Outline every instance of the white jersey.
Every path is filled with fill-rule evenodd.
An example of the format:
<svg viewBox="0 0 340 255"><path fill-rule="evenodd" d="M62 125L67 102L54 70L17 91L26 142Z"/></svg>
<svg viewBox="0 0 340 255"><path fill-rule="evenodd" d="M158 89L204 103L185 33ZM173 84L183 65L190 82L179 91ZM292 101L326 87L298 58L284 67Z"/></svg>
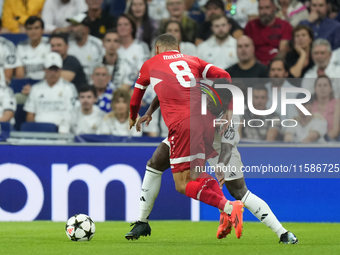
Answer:
<svg viewBox="0 0 340 255"><path fill-rule="evenodd" d="M137 132L135 128L129 129L129 121L128 119L122 123L114 117L110 115L113 113L108 113L104 118L97 132L97 134L102 134L118 136L129 136L138 137L142 136L142 132Z"/></svg>
<svg viewBox="0 0 340 255"><path fill-rule="evenodd" d="M79 47L75 40L71 40L69 43L68 54L73 56L77 58L80 62L83 68L88 81L89 82L91 81L91 77L95 67L99 65L101 65L103 58L105 54L105 48L103 48L103 45L101 40L93 36L89 35L88 38L87 42L81 47Z"/></svg>
<svg viewBox="0 0 340 255"><path fill-rule="evenodd" d="M77 135L84 134L96 134L99 127L100 126L105 114L100 110L98 106L94 105L93 104L93 109L92 113L87 115L83 114L82 110L80 105L75 108L75 109L72 115L72 122L71 131L72 133Z"/></svg>
<svg viewBox="0 0 340 255"><path fill-rule="evenodd" d="M236 11L234 15L228 14L227 13L228 17L229 17L233 19L244 29L248 21L248 17L251 16L257 16L259 15L258 10L258 1L256 0L237 0L236 5Z"/></svg>
<svg viewBox="0 0 340 255"><path fill-rule="evenodd" d="M170 16L168 11L166 7L166 1L164 0L151 0L151 3L149 0L148 5L148 9L149 17L153 19L158 22L159 22L164 19L168 19Z"/></svg>
<svg viewBox="0 0 340 255"><path fill-rule="evenodd" d="M25 77L31 79L40 80L44 79L45 75L44 67L45 57L50 51L50 45L48 42L49 39L46 37L42 37L40 44L37 47L33 48L30 43L30 40L28 39L19 43L17 47L17 62L18 60L17 66L23 66L25 69Z"/></svg>
<svg viewBox="0 0 340 255"><path fill-rule="evenodd" d="M304 126L298 121L298 125L294 127L286 127L285 130L285 134L289 133L293 135L293 142L300 143L309 135L310 131L314 131L318 133L319 135L319 139L314 142L321 143L322 143L326 142L324 138L324 137L327 133L327 121L321 115L317 114L313 114L313 118L312 119L308 124Z"/></svg>
<svg viewBox="0 0 340 255"><path fill-rule="evenodd" d="M40 122L53 123L59 126L63 126L63 130L68 133L71 123L71 114L74 108L75 103L78 95L76 90L75 85L61 78L60 78L58 82L52 87L47 84L46 79L32 86L32 88L28 98L25 103L24 108L26 112L35 113L35 122Z"/></svg>
<svg viewBox="0 0 340 255"><path fill-rule="evenodd" d="M115 90L119 88L123 84L127 84L131 86L133 86L135 81L136 81L136 75L130 67L127 62L127 61L118 56L117 60L115 65L110 65L103 63L107 68L109 73L112 77L113 89Z"/></svg>
<svg viewBox="0 0 340 255"><path fill-rule="evenodd" d="M198 51L198 57L205 61L214 65L222 69L226 69L231 66L238 62L237 51L237 41L233 37L229 35L225 42L221 45L217 43L215 36L213 36L207 40L198 45L197 49Z"/></svg>
<svg viewBox="0 0 340 255"><path fill-rule="evenodd" d="M12 42L8 40L3 37L0 37L0 86L6 86L6 79L4 71L6 69L14 69L17 65L16 54L16 50L15 46Z"/></svg>
<svg viewBox="0 0 340 255"><path fill-rule="evenodd" d="M119 48L117 52L121 58L125 60L130 68L131 72L131 77L128 78L133 79L137 79L138 74L140 69L145 61L150 58L150 52L148 47L147 44L136 39L135 39L133 43L127 48L125 48L122 46Z"/></svg>
<svg viewBox="0 0 340 255"><path fill-rule="evenodd" d="M15 113L16 109L16 100L14 96L12 88L11 88L6 85L0 85L0 117L2 117L5 111L11 111ZM11 124L14 124L14 119L13 117L10 121Z"/></svg>
<svg viewBox="0 0 340 255"><path fill-rule="evenodd" d="M71 0L67 3L63 3L59 0L46 0L42 12L42 18L44 22L45 26L45 31L49 32L53 32L56 28L64 28L69 26L69 22L66 21L66 19L73 17L80 13L86 12L89 9L85 1L86 0Z"/></svg>

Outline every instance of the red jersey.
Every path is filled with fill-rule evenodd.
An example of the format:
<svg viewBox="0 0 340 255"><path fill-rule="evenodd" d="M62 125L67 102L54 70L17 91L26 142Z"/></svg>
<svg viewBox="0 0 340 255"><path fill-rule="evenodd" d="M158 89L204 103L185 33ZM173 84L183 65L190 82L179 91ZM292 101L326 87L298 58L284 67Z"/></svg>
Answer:
<svg viewBox="0 0 340 255"><path fill-rule="evenodd" d="M248 36L253 40L255 48L255 56L262 64L267 65L269 64L270 60L274 58L277 54L279 50L279 45L281 40L292 40L292 28L290 24L286 21L276 18L274 24L270 26L265 26L261 23L260 19L256 19L248 22L244 30L244 34Z"/></svg>
<svg viewBox="0 0 340 255"><path fill-rule="evenodd" d="M167 51L153 57L145 62L141 68L139 76L136 82L133 95L130 102L130 119L136 119L140 108L141 101L147 86L152 85L158 97L162 114L165 122L169 129L171 125L180 122L191 115L201 114L201 91L197 89L196 78L226 78L230 80L230 75L225 71L196 57L181 54L177 51Z"/></svg>

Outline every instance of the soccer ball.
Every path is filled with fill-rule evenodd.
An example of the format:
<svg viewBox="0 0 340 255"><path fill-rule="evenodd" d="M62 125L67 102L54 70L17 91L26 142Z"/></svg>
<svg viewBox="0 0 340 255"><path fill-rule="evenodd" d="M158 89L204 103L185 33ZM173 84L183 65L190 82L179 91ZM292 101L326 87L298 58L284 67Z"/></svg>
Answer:
<svg viewBox="0 0 340 255"><path fill-rule="evenodd" d="M88 216L84 214L77 214L68 219L65 229L66 230L66 234L70 240L75 241L90 241L94 235L95 231L95 225L91 218Z"/></svg>

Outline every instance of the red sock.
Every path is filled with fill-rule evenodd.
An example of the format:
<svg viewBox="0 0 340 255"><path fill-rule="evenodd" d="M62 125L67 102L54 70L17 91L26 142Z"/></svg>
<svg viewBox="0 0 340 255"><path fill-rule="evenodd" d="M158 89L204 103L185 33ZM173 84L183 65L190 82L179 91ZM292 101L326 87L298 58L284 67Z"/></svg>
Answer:
<svg viewBox="0 0 340 255"><path fill-rule="evenodd" d="M200 179L206 178L208 180L209 178L209 181L207 181L207 186L212 190L218 194L222 196L224 196L224 195L221 189L220 188L219 183L210 175L206 173L203 173L199 176L200 177L195 180L200 181Z"/></svg>
<svg viewBox="0 0 340 255"><path fill-rule="evenodd" d="M224 210L225 205L227 201L223 194L222 196L211 189L209 187L206 182L211 182L212 180L207 179L203 178L199 178L195 180L197 181L191 181L187 184L186 189L186 194L187 196L205 203L215 207L219 209Z"/></svg>

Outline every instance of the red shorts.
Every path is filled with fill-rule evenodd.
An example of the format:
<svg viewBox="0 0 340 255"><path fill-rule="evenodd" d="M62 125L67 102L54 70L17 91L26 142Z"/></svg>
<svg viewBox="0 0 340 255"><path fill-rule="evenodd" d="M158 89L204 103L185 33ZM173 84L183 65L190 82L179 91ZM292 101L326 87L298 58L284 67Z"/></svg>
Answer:
<svg viewBox="0 0 340 255"><path fill-rule="evenodd" d="M168 138L170 145L170 160L171 168L173 173L180 172L187 170L194 169L198 166L204 166L205 160L217 156L218 154L212 146L214 138L215 129L213 126L213 121L214 117L209 111L208 114L203 116L199 115L188 117L173 127L170 128Z"/></svg>

